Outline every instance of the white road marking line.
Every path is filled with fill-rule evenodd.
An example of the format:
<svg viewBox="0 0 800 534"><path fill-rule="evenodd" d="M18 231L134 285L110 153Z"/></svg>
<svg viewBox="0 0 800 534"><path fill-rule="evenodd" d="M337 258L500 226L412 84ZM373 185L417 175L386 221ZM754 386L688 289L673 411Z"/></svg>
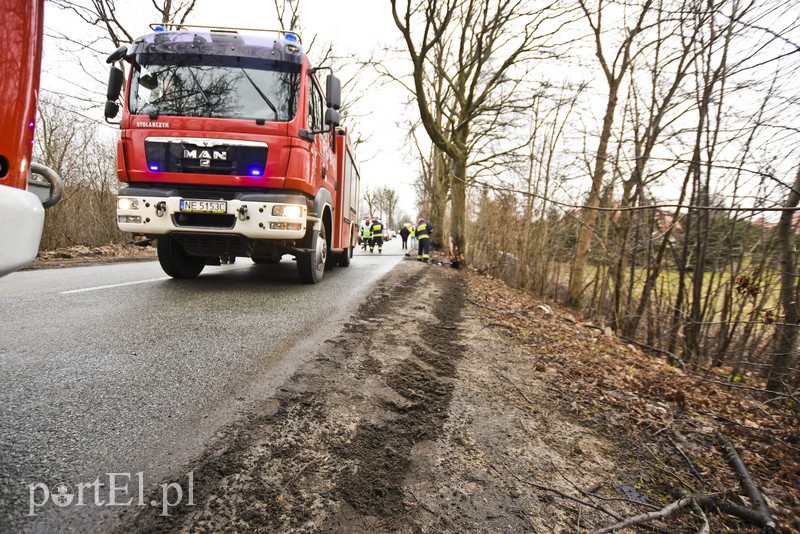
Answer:
<svg viewBox="0 0 800 534"><path fill-rule="evenodd" d="M128 282L116 284L92 287L73 290L65 291L61 292L62 295L86 292L99 290L120 287L139 284L168 280L171 278L169 277L163 277L159 278Z"/></svg>

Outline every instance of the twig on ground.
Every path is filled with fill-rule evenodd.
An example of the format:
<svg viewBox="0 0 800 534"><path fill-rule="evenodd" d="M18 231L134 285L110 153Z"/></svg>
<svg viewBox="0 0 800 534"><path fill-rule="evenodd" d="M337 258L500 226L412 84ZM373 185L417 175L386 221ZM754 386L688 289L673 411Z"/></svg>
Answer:
<svg viewBox="0 0 800 534"><path fill-rule="evenodd" d="M529 398L521 389L521 388L508 377L497 370L497 375L509 382L520 394L523 398L531 404L535 405L534 401Z"/></svg>
<svg viewBox="0 0 800 534"><path fill-rule="evenodd" d="M656 510L660 507L648 503L627 498L609 497L604 497L595 493L596 489L594 491L590 492L585 491L579 487L567 477L560 470L551 459L550 462L553 468L561 477L563 479L574 488L577 492L590 499L597 499L606 502L623 502L650 508Z"/></svg>
<svg viewBox="0 0 800 534"><path fill-rule="evenodd" d="M692 497L685 497L672 503L657 511L649 512L628 518L611 525L594 531L590 534L606 534L620 529L626 527L640 524L658 519L662 520L667 518L682 509L693 504L694 501Z"/></svg>
<svg viewBox="0 0 800 534"><path fill-rule="evenodd" d="M650 351L662 354L666 356L677 363L685 373L687 370L685 362L680 358L671 352L663 349L646 344L642 343L631 338L626 337L620 335L619 337L623 340Z"/></svg>
<svg viewBox="0 0 800 534"><path fill-rule="evenodd" d="M763 526L769 528L775 528L776 524L771 517L769 509L764 499L748 471L744 463L731 442L718 430L714 433L722 446L729 460L740 479L742 486L751 500L754 511L762 516L764 520Z"/></svg>
<svg viewBox="0 0 800 534"><path fill-rule="evenodd" d="M693 463L690 458L686 455L679 445L670 437L668 437L669 440L676 449L684 459L689 467L691 472L696 479L705 485L706 483L705 479L698 473Z"/></svg>
<svg viewBox="0 0 800 534"><path fill-rule="evenodd" d="M593 494L601 488L603 484L603 482L596 482L589 487L585 490L582 490L581 493L589 494Z"/></svg>
<svg viewBox="0 0 800 534"><path fill-rule="evenodd" d="M411 490L409 488L408 492L421 507L433 515L437 517L440 515L438 514L419 500Z"/></svg>
<svg viewBox="0 0 800 534"><path fill-rule="evenodd" d="M692 501L692 506L693 510L700 516L703 521L703 524L698 534L710 534L710 528L709 524L708 519L705 514L701 507L698 505L696 501Z"/></svg>
<svg viewBox="0 0 800 534"><path fill-rule="evenodd" d="M305 464L286 484L282 489L278 495L278 498L282 496L283 494L296 479L312 464L316 462L316 459L312 459L312 460Z"/></svg>
<svg viewBox="0 0 800 534"><path fill-rule="evenodd" d="M566 494L557 489L551 488L528 481L522 479L510 470L507 466L503 465L503 466L509 474L517 480L522 483L541 490L554 493L566 499L577 503L600 511L619 521L622 517L617 514L600 505L585 501ZM503 475L491 464L492 469L501 476Z"/></svg>

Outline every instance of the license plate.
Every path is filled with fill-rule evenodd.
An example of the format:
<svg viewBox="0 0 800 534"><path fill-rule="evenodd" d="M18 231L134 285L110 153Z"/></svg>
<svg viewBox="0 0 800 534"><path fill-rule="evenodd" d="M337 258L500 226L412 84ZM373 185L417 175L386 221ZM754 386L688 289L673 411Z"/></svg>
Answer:
<svg viewBox="0 0 800 534"><path fill-rule="evenodd" d="M227 210L227 202L223 201L193 200L186 200L180 199L180 212L203 213L225 214Z"/></svg>

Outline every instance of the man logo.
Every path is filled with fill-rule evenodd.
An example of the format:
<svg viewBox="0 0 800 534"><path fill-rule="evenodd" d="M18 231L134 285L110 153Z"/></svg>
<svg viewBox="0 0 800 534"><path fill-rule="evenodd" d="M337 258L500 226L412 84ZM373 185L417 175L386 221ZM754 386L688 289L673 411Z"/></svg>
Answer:
<svg viewBox="0 0 800 534"><path fill-rule="evenodd" d="M184 149L183 154L183 159L220 160L227 160L227 151L210 150Z"/></svg>

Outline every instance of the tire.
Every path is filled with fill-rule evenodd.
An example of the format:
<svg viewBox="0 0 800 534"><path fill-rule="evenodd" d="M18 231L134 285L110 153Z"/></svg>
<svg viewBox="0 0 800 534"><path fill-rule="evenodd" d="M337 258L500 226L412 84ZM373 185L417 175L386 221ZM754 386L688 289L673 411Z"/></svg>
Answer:
<svg viewBox="0 0 800 534"><path fill-rule="evenodd" d="M336 261L337 265L343 267L347 267L350 265L350 261L352 254L353 247L352 246L342 252L336 255Z"/></svg>
<svg viewBox="0 0 800 534"><path fill-rule="evenodd" d="M312 241L315 251L310 253L302 253L297 256L297 266L299 277L303 283L312 284L318 283L322 280L329 254L324 223L321 227L320 233L312 230Z"/></svg>
<svg viewBox="0 0 800 534"><path fill-rule="evenodd" d="M343 267L347 267L350 265L350 261L353 255L352 234L352 227L350 237L348 240L348 248L341 252L336 255L336 261L337 265Z"/></svg>
<svg viewBox="0 0 800 534"><path fill-rule="evenodd" d="M337 256L328 248L327 251L325 265L325 271L333 271L335 266L338 262ZM328 246L327 241L326 243L326 248ZM324 228L324 222L323 224L323 230Z"/></svg>
<svg viewBox="0 0 800 534"><path fill-rule="evenodd" d="M159 263L166 274L177 279L187 279L196 278L202 271L206 263L206 257L188 255L178 241L170 235L158 237L157 248Z"/></svg>

